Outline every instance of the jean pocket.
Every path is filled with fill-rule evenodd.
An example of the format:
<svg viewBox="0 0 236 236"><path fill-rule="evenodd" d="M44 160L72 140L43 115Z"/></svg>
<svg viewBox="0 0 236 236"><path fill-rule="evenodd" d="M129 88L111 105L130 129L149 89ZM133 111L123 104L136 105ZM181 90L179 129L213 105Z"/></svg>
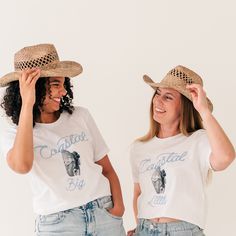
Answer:
<svg viewBox="0 0 236 236"><path fill-rule="evenodd" d="M111 208L104 208L102 209L105 214L111 218L119 220L122 220L122 216L117 216L110 213L109 210Z"/></svg>
<svg viewBox="0 0 236 236"><path fill-rule="evenodd" d="M138 224L134 232L133 236L137 236L140 235L141 231L143 230L141 226L139 225Z"/></svg>
<svg viewBox="0 0 236 236"><path fill-rule="evenodd" d="M193 235L192 230L182 230L178 231L174 231L169 234L171 236L193 236L194 234Z"/></svg>
<svg viewBox="0 0 236 236"><path fill-rule="evenodd" d="M47 215L40 215L39 218L39 224L44 225L51 225L60 223L64 220L65 216L64 216L63 212L57 212L59 213L55 213Z"/></svg>
<svg viewBox="0 0 236 236"><path fill-rule="evenodd" d="M104 213L108 216L114 219L118 219L120 220L122 219L122 215L121 217L119 216L114 215L109 212L109 209L113 208L114 206L113 202L110 198L107 202L103 203L103 207L101 208Z"/></svg>
<svg viewBox="0 0 236 236"><path fill-rule="evenodd" d="M190 230L191 229L187 230L175 231L170 233L171 236L205 236L203 232L203 230L196 226L194 229Z"/></svg>

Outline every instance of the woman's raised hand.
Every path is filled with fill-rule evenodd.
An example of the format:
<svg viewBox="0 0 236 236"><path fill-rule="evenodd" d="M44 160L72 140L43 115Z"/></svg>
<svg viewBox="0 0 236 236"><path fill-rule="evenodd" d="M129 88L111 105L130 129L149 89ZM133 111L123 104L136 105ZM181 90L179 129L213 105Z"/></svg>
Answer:
<svg viewBox="0 0 236 236"><path fill-rule="evenodd" d="M35 85L40 76L41 71L39 70L41 69L33 68L32 69L28 69L23 71L20 78L19 79L20 88L20 92L22 100L22 105L33 106L35 102L35 96L36 98L35 91Z"/></svg>
<svg viewBox="0 0 236 236"><path fill-rule="evenodd" d="M199 84L190 84L192 85L187 85L186 87L189 91L192 97L193 104L195 108L199 113L202 116L206 113L210 112L209 105L208 107L208 102L207 98L206 93L203 89L203 87Z"/></svg>

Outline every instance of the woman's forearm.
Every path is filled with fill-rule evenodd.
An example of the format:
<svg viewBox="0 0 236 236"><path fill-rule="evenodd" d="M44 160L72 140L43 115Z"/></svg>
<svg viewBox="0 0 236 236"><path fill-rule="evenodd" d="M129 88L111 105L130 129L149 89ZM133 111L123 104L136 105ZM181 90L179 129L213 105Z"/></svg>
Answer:
<svg viewBox="0 0 236 236"><path fill-rule="evenodd" d="M9 166L15 171L19 173L26 173L32 168L33 160L33 108L30 106L22 105L19 120L17 131L13 147L9 152L7 158Z"/></svg>
<svg viewBox="0 0 236 236"><path fill-rule="evenodd" d="M118 177L113 169L107 173L103 174L108 178L110 185L110 187L112 195L114 206L115 209L117 209L117 213L121 215L123 215L124 211L124 207L122 195L120 183Z"/></svg>

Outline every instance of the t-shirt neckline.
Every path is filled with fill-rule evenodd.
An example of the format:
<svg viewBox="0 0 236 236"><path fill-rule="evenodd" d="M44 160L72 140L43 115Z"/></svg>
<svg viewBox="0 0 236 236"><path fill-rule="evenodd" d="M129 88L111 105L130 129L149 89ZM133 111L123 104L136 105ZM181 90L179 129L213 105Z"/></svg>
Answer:
<svg viewBox="0 0 236 236"><path fill-rule="evenodd" d="M178 134L165 138L160 138L156 136L155 135L154 139L160 142L164 142L177 139L180 137L181 137L185 136L181 133L178 133Z"/></svg>
<svg viewBox="0 0 236 236"><path fill-rule="evenodd" d="M63 121L64 113L65 112L62 112L57 120L53 122L49 123L41 123L35 122L35 126L36 128L39 127L51 127L49 128L54 127L58 125Z"/></svg>

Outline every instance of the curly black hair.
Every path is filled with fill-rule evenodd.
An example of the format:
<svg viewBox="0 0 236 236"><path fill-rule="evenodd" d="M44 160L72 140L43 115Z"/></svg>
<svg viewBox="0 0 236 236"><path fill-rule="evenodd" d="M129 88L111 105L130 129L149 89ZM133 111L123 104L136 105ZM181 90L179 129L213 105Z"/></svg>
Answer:
<svg viewBox="0 0 236 236"><path fill-rule="evenodd" d="M13 123L17 125L18 125L19 119L22 103L21 95L20 94L19 81L14 81L9 83L9 85L6 90L3 100L0 105L4 109L7 116L11 118ZM50 91L49 78L50 77L41 77L36 83L36 99L35 103L33 107L33 126L35 126L36 119L37 120L40 116L40 109L42 106L46 96L46 86L48 83ZM66 77L65 78L64 86L67 92L67 94L62 98L59 111L61 113L66 110L69 114L73 114L74 108L72 104L73 97L73 93L71 88L73 87L70 82L70 78Z"/></svg>

